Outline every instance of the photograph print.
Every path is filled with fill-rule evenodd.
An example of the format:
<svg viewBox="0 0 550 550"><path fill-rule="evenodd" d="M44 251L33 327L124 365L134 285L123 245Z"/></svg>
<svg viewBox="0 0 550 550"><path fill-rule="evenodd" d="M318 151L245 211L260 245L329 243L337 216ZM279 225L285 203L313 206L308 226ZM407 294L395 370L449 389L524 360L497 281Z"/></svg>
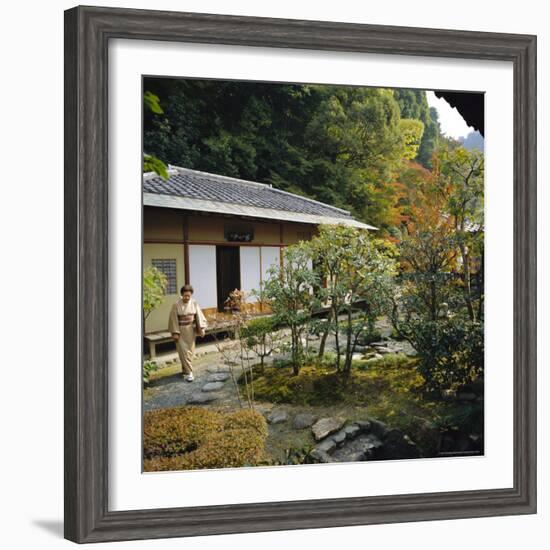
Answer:
<svg viewBox="0 0 550 550"><path fill-rule="evenodd" d="M143 472L362 462L449 457L467 458L484 454L484 93L336 85L143 77L143 250Z"/></svg>

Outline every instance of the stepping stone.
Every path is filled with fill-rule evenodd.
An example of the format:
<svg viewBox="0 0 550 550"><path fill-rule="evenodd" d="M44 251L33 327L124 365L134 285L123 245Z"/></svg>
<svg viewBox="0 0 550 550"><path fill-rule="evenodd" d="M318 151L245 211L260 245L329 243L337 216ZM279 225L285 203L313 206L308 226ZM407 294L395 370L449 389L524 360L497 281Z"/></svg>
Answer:
<svg viewBox="0 0 550 550"><path fill-rule="evenodd" d="M311 453L310 456L316 461L320 463L328 463L332 462L331 457L329 454L316 448L314 448Z"/></svg>
<svg viewBox="0 0 550 550"><path fill-rule="evenodd" d="M226 365L212 365L214 366L209 366L207 369L208 372L213 373L228 373L230 372L230 368Z"/></svg>
<svg viewBox="0 0 550 550"><path fill-rule="evenodd" d="M353 462L366 460L372 457L374 450L382 446L381 440L370 434L368 435L361 435L355 439L345 444L342 448L338 449L332 454L331 459L336 462Z"/></svg>
<svg viewBox="0 0 550 550"><path fill-rule="evenodd" d="M343 426L345 422L345 419L338 417L330 417L321 419L315 423L312 427L312 432L314 436L316 441L319 441L327 436L340 430Z"/></svg>
<svg viewBox="0 0 550 550"><path fill-rule="evenodd" d="M230 378L230 374L224 373L216 373L209 375L207 378L207 382L224 382Z"/></svg>
<svg viewBox="0 0 550 550"><path fill-rule="evenodd" d="M368 433L371 429L371 422L367 420L359 420L354 423L358 426L359 426L361 432L364 433Z"/></svg>
<svg viewBox="0 0 550 550"><path fill-rule="evenodd" d="M347 438L352 439L357 435L358 435L360 431L360 427L356 424L352 424L348 426L342 431L344 431L347 437Z"/></svg>
<svg viewBox="0 0 550 550"><path fill-rule="evenodd" d="M341 430L330 437L339 447L346 439L347 437L347 434L345 430Z"/></svg>
<svg viewBox="0 0 550 550"><path fill-rule="evenodd" d="M269 414L267 418L268 423L273 424L281 423L287 421L288 417L288 413L285 411L277 410L279 411L274 411Z"/></svg>
<svg viewBox="0 0 550 550"><path fill-rule="evenodd" d="M223 382L210 382L206 384L202 387L202 391L205 392L210 392L217 391L223 388L224 384Z"/></svg>
<svg viewBox="0 0 550 550"><path fill-rule="evenodd" d="M311 426L315 422L316 418L313 414L307 413L298 414L294 417L293 424L293 428L298 430L306 428Z"/></svg>
<svg viewBox="0 0 550 550"><path fill-rule="evenodd" d="M315 448L316 449L323 452L329 453L336 448L336 442L331 438L326 438L325 440L318 444Z"/></svg>
<svg viewBox="0 0 550 550"><path fill-rule="evenodd" d="M193 393L190 397L187 403L190 404L205 404L214 401L218 399L219 395L212 393Z"/></svg>

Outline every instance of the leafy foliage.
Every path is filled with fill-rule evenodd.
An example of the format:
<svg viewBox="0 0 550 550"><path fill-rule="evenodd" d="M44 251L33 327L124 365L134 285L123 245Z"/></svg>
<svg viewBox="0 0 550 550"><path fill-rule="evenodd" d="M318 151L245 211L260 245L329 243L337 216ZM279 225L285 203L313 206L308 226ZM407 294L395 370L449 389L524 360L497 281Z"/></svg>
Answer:
<svg viewBox="0 0 550 550"><path fill-rule="evenodd" d="M392 256L392 249L388 244L373 238L369 233L352 227L328 225L319 227L319 234L310 241L316 268L327 286L316 289L322 301L329 304L331 311L331 326L336 338L337 365L340 369L340 355L344 357L343 372L349 373L352 363L352 357L359 339L367 340L375 333L375 321L388 310L392 293L393 277L395 273L395 262ZM344 334L345 341L342 347L340 341L340 333Z"/></svg>
<svg viewBox="0 0 550 550"><path fill-rule="evenodd" d="M143 153L143 172L154 172L166 180L168 179L168 173L167 168L164 162L158 158L152 155ZM164 111L161 107L159 97L149 91L145 91L143 96L144 106L144 111L159 115L164 113Z"/></svg>
<svg viewBox="0 0 550 550"><path fill-rule="evenodd" d="M242 327L240 335L244 340L247 347L253 351L260 359L260 371L263 372L266 358L270 356L276 350L282 345L282 337L274 317L268 316L249 320L246 325Z"/></svg>
<svg viewBox="0 0 550 550"><path fill-rule="evenodd" d="M143 382L147 384L150 380L150 375L154 372L156 372L159 368L158 364L154 361L148 360L143 362L142 374Z"/></svg>
<svg viewBox="0 0 550 550"><path fill-rule="evenodd" d="M151 312L164 302L165 291L167 286L167 278L161 271L151 265L143 271L143 311L145 320L149 316Z"/></svg>
<svg viewBox="0 0 550 550"><path fill-rule="evenodd" d="M291 350L294 374L298 374L306 356L302 337L308 332L307 325L311 318L312 310L319 301L313 292L313 288L319 284L318 274L311 269L312 253L309 243L302 242L288 247L284 251L284 258L282 264L273 266L268 270L268 278L264 284L265 297L269 300L276 325L290 327L291 335Z"/></svg>

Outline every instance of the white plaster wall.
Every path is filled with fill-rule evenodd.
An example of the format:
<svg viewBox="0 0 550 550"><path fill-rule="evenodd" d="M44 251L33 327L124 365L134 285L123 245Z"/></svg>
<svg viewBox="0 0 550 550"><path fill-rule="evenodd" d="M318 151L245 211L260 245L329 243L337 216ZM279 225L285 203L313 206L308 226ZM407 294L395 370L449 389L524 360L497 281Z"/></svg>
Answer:
<svg viewBox="0 0 550 550"><path fill-rule="evenodd" d="M194 288L194 297L203 309L217 307L216 255L216 247L212 245L189 245L189 279L190 283Z"/></svg>

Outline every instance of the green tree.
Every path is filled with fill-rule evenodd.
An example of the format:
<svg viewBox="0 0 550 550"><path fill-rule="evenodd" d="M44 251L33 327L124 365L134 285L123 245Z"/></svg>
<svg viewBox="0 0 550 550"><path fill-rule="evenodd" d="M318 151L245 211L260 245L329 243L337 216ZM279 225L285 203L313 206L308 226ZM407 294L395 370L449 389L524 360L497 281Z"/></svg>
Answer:
<svg viewBox="0 0 550 550"><path fill-rule="evenodd" d="M167 278L161 271L154 267L150 266L143 271L143 311L144 319L147 319L151 312L164 302L167 283Z"/></svg>
<svg viewBox="0 0 550 550"><path fill-rule="evenodd" d="M161 176L164 180L168 179L168 173L167 168L164 162L158 158L152 155L144 153L143 158L143 172L154 172ZM145 111L155 114L163 114L164 111L160 105L159 97L149 91L145 91L143 96L144 106L144 111Z"/></svg>
<svg viewBox="0 0 550 550"><path fill-rule="evenodd" d="M268 277L264 284L264 291L273 313L275 323L280 326L285 326L289 328L291 333L291 353L293 372L297 376L306 359L303 340L308 328L308 324L311 320L312 312L318 301L313 292L314 287L319 285L317 273L311 268L312 254L309 243L301 242L284 249L282 265L272 266L268 271Z"/></svg>
<svg viewBox="0 0 550 550"><path fill-rule="evenodd" d="M454 231L454 241L460 252L461 260L461 270L464 293L464 299L470 320L474 323L482 309L483 294L475 295L472 288L472 266L476 258L483 255L484 222L483 218L484 194L484 154L477 149L468 150L463 147L458 147L450 151L445 149L439 153L439 176L436 180L437 189L444 199L445 215L449 217ZM478 263L478 272L482 271ZM476 301L480 302L476 308Z"/></svg>
<svg viewBox="0 0 550 550"><path fill-rule="evenodd" d="M432 167L432 157L438 146L440 131L437 110L429 107L426 96L426 92L421 90L402 89L398 89L393 92L396 99L399 104L402 118L413 119L423 122L424 129L415 160L428 169Z"/></svg>
<svg viewBox="0 0 550 550"><path fill-rule="evenodd" d="M364 230L341 225L327 225L319 227L319 233L311 242L316 267L325 278L326 286L318 289L322 301L330 305L330 318L336 341L337 367L340 371L342 355L344 360L342 371L347 376L351 371L353 355L358 341L362 337L367 339L375 333L375 321L387 311L390 305L395 269L394 251L389 244L376 239ZM344 342L340 342L340 334L344 335Z"/></svg>

